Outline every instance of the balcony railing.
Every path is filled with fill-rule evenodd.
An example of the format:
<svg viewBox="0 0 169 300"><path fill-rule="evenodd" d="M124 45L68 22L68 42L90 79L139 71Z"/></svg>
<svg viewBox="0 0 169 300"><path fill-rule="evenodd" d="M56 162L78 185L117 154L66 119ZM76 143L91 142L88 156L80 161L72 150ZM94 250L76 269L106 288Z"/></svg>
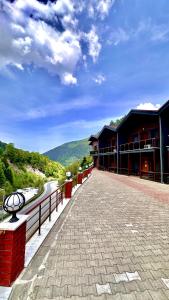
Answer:
<svg viewBox="0 0 169 300"><path fill-rule="evenodd" d="M119 146L120 151L122 152L129 151L133 151L138 150L136 151L143 150L148 150L154 148L159 148L160 143L159 138L149 138L151 139L142 140L128 143L122 144Z"/></svg>
<svg viewBox="0 0 169 300"><path fill-rule="evenodd" d="M90 155L98 155L98 150L92 150L91 152L90 150Z"/></svg>
<svg viewBox="0 0 169 300"><path fill-rule="evenodd" d="M114 146L108 146L110 147L99 148L99 153L116 153L117 151L116 147Z"/></svg>

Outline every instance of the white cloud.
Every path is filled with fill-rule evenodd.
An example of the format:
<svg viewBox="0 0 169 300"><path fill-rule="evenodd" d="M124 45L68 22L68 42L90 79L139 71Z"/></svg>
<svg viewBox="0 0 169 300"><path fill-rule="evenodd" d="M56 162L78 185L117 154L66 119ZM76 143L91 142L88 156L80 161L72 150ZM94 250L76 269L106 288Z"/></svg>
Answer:
<svg viewBox="0 0 169 300"><path fill-rule="evenodd" d="M118 28L118 29L111 32L107 42L108 45L110 45L114 44L116 47L119 43L126 42L130 39L130 37L129 33L122 28Z"/></svg>
<svg viewBox="0 0 169 300"><path fill-rule="evenodd" d="M159 104L154 104L150 102L146 102L144 103L140 103L136 108L136 109L145 110L158 110L159 109L161 105Z"/></svg>
<svg viewBox="0 0 169 300"><path fill-rule="evenodd" d="M25 19L22 19L22 14L24 14L24 10L28 8L35 9L40 14L50 14L52 10L52 4L44 5L35 0L28 1L18 0L13 4L6 4L4 11L8 14L8 19L4 13L0 19L0 36L3 43L0 44L0 68L4 68L11 65L24 69L24 65L34 65L41 68L45 68L50 73L58 75L64 84L76 84L77 80L73 75L76 66L82 55L79 36L75 31L67 29L62 33L56 30L42 20L38 19L38 20L27 17L27 14L24 15ZM66 1L62 1L63 7L57 5L57 9L63 11L70 2L65 0ZM59 5L60 1L55 4ZM69 14L71 10L69 6Z"/></svg>
<svg viewBox="0 0 169 300"><path fill-rule="evenodd" d="M110 10L115 3L115 0L90 0L88 4L88 14L90 18L94 18L98 16L101 20L104 20L107 15L109 14Z"/></svg>
<svg viewBox="0 0 169 300"><path fill-rule="evenodd" d="M79 0L78 2L74 0L58 0L54 2L49 1L45 4L36 0L16 0L11 3L5 0L0 0L1 4L0 17L0 69L7 73L7 69L10 70L10 66L14 66L22 70L28 65L34 66L42 68L55 75L58 75L62 83L67 85L77 83L77 79L74 74L79 61L83 61L86 66L87 62L83 60L83 57L88 57L85 52L87 50L82 50L81 44L82 40L88 43L88 55L92 57L94 63L97 61L102 47L100 41L99 33L96 26L93 25L91 29L88 33L79 30L79 23L81 19L78 19L78 14L83 12L86 8L90 13L90 15L103 19L109 12L115 0L89 0L86 4L86 0ZM59 26L63 26L63 30L59 30ZM58 27L53 25L59 24Z"/></svg>
<svg viewBox="0 0 169 300"><path fill-rule="evenodd" d="M107 42L108 45L112 45L117 46L118 44L127 42L131 40L135 40L139 39L143 36L146 41L148 40L152 42L164 42L169 41L169 30L168 25L164 24L159 24L157 25L153 23L151 19L147 19L138 23L138 25L134 28L121 28L113 29L110 33Z"/></svg>
<svg viewBox="0 0 169 300"><path fill-rule="evenodd" d="M96 62L102 47L100 41L99 43L99 38L97 32L96 27L93 25L90 31L86 34L85 35L86 38L89 44L89 54L92 58L94 63Z"/></svg>
<svg viewBox="0 0 169 300"><path fill-rule="evenodd" d="M73 75L69 73L64 73L66 74L63 74L62 78L62 82L66 85L72 84L76 84L77 83L77 79L74 77L73 76Z"/></svg>
<svg viewBox="0 0 169 300"><path fill-rule="evenodd" d="M93 18L95 15L95 11L93 5L90 3L88 6L88 14L90 18Z"/></svg>
<svg viewBox="0 0 169 300"><path fill-rule="evenodd" d="M115 0L99 0L97 3L97 4L96 8L102 20L103 19L108 15L110 9L115 2Z"/></svg>
<svg viewBox="0 0 169 300"><path fill-rule="evenodd" d="M106 77L102 74L98 74L95 78L92 79L99 85L100 85L104 82L106 81Z"/></svg>

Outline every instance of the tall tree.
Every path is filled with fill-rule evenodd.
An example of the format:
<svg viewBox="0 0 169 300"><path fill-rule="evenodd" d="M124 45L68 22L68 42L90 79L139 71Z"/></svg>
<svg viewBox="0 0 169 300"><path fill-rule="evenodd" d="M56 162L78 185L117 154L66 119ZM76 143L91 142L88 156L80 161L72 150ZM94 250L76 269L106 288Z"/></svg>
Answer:
<svg viewBox="0 0 169 300"><path fill-rule="evenodd" d="M111 126L115 128L122 122L125 116L124 117L114 120L113 119L110 123L110 127Z"/></svg>
<svg viewBox="0 0 169 300"><path fill-rule="evenodd" d="M5 183L6 179L4 172L3 165L1 161L0 163L0 187L3 187Z"/></svg>

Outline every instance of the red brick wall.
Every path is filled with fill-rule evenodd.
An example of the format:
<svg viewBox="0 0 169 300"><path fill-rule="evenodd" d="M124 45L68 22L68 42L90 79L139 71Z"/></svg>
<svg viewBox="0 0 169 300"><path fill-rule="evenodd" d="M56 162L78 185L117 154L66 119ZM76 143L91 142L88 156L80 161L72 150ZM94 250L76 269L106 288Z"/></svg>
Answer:
<svg viewBox="0 0 169 300"><path fill-rule="evenodd" d="M0 286L10 286L15 279L16 279L23 269L24 267L25 252L25 248L26 240L25 241L26 233L26 223L25 221L18 229L14 231L0 231Z"/></svg>

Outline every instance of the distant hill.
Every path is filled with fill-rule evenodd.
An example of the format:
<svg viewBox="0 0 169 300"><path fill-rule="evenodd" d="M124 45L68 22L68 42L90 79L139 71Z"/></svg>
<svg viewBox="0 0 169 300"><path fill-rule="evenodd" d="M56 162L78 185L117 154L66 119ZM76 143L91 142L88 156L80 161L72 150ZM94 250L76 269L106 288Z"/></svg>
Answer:
<svg viewBox="0 0 169 300"><path fill-rule="evenodd" d="M50 180L54 180L61 181L65 178L65 168L59 163L55 161L51 161L48 157L44 156L37 152L33 152L25 151L21 149L15 148L13 144L6 144L0 141L0 203L4 194L9 194L14 191L21 188L28 187L38 187L41 189L46 181Z"/></svg>
<svg viewBox="0 0 169 300"><path fill-rule="evenodd" d="M44 155L48 156L51 160L57 161L66 166L77 160L81 159L85 156L89 155L89 147L87 138L82 140L74 141L66 143L60 146L54 148L44 153Z"/></svg>

